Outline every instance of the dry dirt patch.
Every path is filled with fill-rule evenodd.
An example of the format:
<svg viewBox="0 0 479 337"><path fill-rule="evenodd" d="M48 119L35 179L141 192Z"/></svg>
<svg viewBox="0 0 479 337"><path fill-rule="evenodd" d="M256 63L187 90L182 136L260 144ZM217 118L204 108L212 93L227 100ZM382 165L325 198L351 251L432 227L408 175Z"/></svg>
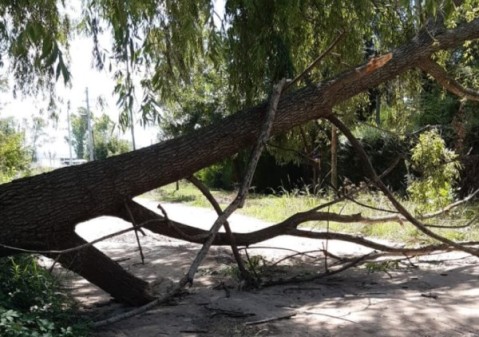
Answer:
<svg viewBox="0 0 479 337"><path fill-rule="evenodd" d="M461 253L442 254L416 259L387 272L371 272L364 267L351 269L338 275L312 282L285 285L250 291L238 290L233 276L234 261L228 248L212 248L193 285L168 305L155 308L142 315L119 322L96 331L94 336L328 336L479 336L479 269L477 259ZM129 233L96 245L132 273L148 281L156 281L157 291L162 291L180 278L192 261L200 246L166 238L148 232L141 240L146 260L142 265L133 234ZM69 274L65 279L86 313L97 320L131 309L114 302L104 292L77 276ZM212 211L175 204L164 204L170 218L206 229L214 222L215 215ZM103 217L78 226L76 231L89 240L132 225L114 218ZM261 247L280 247L302 251L307 251L322 248L323 242L283 236L261 243ZM245 216L233 215L231 225L233 230L246 232L263 227L269 224ZM287 266L287 271L315 272L324 268L322 259L297 258L294 265ZM334 254L361 254L369 250L352 244L330 241L327 246ZM292 252L263 248L249 250L251 255L261 254L269 261L274 261ZM157 204L141 199L144 205L155 208ZM254 325L246 324L267 319L276 320Z"/></svg>

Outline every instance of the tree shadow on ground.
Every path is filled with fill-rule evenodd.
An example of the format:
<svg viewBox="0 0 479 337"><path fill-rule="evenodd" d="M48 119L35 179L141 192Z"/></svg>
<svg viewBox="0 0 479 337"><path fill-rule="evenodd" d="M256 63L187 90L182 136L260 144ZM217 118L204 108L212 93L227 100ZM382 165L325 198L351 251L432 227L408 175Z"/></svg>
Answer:
<svg viewBox="0 0 479 337"><path fill-rule="evenodd" d="M475 258L453 253L415 259L409 264L383 272L372 272L365 267L352 268L340 274L308 282L284 285L246 291L237 289L238 283L234 283L234 260L227 248L213 248L199 270L193 286L166 306L159 306L142 315L124 320L96 331L95 336L299 336L479 336L479 322L476 317L479 310L479 268ZM200 246L164 238L150 233L141 239L146 264L141 263L137 246L129 237L120 237L97 244L99 248L133 274L147 281L167 280L170 284L180 279L193 260ZM65 277L72 292L80 301L85 312L96 321L132 309L113 301L106 293L69 272ZM286 267L289 275L323 270L322 258L314 265L299 259ZM248 326L246 323L270 318L274 321ZM289 319L278 318L295 314ZM278 273L278 277L283 277L284 273Z"/></svg>

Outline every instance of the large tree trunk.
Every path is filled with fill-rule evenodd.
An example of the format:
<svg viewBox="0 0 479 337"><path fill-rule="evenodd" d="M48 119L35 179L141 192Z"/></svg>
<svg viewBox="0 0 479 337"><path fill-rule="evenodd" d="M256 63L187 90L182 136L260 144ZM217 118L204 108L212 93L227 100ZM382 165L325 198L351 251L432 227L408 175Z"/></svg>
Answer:
<svg viewBox="0 0 479 337"><path fill-rule="evenodd" d="M92 283L103 289L107 289L110 294L118 300L134 305L140 305L155 299L152 295L148 293L148 283L136 277L129 273L118 264L93 246L89 246L85 248L77 251L62 254L58 257L58 261L65 267L81 275ZM63 242L65 248L78 246L87 243L81 238L75 234ZM52 254L51 257L57 257Z"/></svg>
<svg viewBox="0 0 479 337"><path fill-rule="evenodd" d="M118 215L122 213L126 201L137 195L188 176L253 144L257 138L267 105L263 104L248 110L241 111L211 126L197 130L185 136L115 157L78 166L59 169L52 172L18 180L0 186L0 220L1 244L35 250L60 249L74 245L79 241L73 237L75 225L83 221L103 215ZM475 20L453 30L431 29L420 34L410 42L386 55L376 58L365 64L316 86L309 86L283 96L280 101L272 133L277 134L313 119L317 119L330 114L333 106L421 64L422 60L428 59L435 51L460 46L464 41L479 38L479 20ZM121 271L103 255L92 248L79 253L61 256L62 263L121 300L133 304L144 303L151 298L145 291L145 283ZM10 254L11 250L1 249L0 254ZM104 282L112 278L116 282Z"/></svg>

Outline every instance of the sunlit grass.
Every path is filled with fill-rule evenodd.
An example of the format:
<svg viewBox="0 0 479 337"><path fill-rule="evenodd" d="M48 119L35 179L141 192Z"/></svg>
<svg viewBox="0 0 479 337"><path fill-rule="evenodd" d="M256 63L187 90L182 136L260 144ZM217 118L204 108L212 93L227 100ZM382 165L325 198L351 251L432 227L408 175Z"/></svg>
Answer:
<svg viewBox="0 0 479 337"><path fill-rule="evenodd" d="M266 195L250 194L243 209L238 209L238 213L250 216L273 223L281 222L296 213L307 211L312 208L334 199L334 195L314 195L304 190L299 189L291 191L281 191L275 194ZM311 221L300 225L304 227L358 235L366 237L372 237L403 242L409 246L434 242L431 238L427 237L406 221L402 224L393 222L370 224L325 222ZM171 184L151 192L148 197L165 202L179 202L198 207L211 207L209 203L199 190L191 184L181 181L178 190L176 184ZM464 224L474 219L479 212L479 204L470 203L455 209L442 216L425 222L429 224L448 226L456 226ZM324 212L329 212L343 214L353 214L360 213L364 216L372 217L383 216L392 214L361 206L351 201L343 201L320 210ZM479 225L474 220L470 227L454 229L432 229L437 233L455 241L464 241L479 240ZM381 193L370 191L357 196L356 200L363 204L376 208L394 210L390 203ZM212 189L212 193L223 208L237 196L233 191L216 190ZM409 201L398 197L403 204L413 213L417 207Z"/></svg>

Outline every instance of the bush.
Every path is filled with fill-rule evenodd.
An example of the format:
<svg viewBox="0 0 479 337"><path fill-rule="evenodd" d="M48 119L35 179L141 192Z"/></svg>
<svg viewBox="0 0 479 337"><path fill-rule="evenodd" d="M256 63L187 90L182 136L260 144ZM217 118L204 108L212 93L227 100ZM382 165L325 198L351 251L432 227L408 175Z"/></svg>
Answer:
<svg viewBox="0 0 479 337"><path fill-rule="evenodd" d="M73 300L59 291L59 285L56 279L45 270L38 265L35 258L29 255L19 255L0 259L0 335L7 337L28 337L33 336L46 337L87 336L87 326L86 321L78 320L74 311L75 307Z"/></svg>
<svg viewBox="0 0 479 337"><path fill-rule="evenodd" d="M459 176L460 165L456 154L452 151L446 148L444 141L436 131L434 130L422 133L416 146L412 150L411 163L412 169L420 176L415 178L410 178L408 190L411 200L418 204L417 211L421 212L433 210L445 206L453 200L454 196L453 189L453 185L455 181Z"/></svg>

